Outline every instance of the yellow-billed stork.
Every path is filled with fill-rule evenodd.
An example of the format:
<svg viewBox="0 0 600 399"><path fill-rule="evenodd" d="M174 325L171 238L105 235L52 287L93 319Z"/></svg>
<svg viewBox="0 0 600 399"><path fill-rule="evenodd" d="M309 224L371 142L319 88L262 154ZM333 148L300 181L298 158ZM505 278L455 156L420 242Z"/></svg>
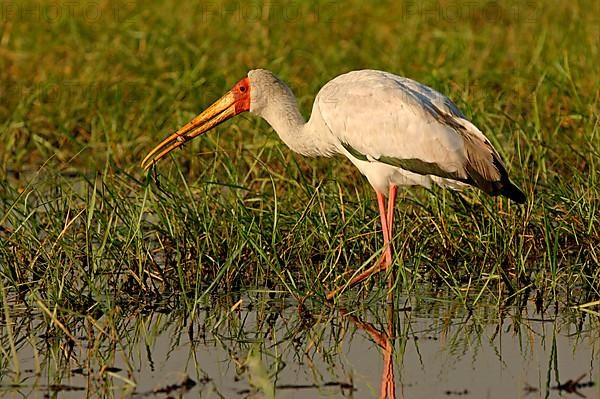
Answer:
<svg viewBox="0 0 600 399"><path fill-rule="evenodd" d="M374 266L354 277L345 287L351 286L392 265L391 239L393 228L394 205L398 186L430 186L434 183L440 186L458 189L472 185L491 195L503 195L518 203L524 203L526 198L522 191L511 182L501 158L485 135L467 119L452 101L432 88L407 78L376 70L359 70L340 75L323 86L315 99L310 119L306 122L300 112L294 95L287 85L268 70L259 69L251 71L220 99L176 132L165 139L144 158L142 165L146 170L172 150L240 113L249 111L262 117L269 123L288 147L297 153L308 156L329 156L342 153L365 175L376 192L380 214L384 244L384 254ZM328 293L327 299L332 299L341 288Z"/></svg>

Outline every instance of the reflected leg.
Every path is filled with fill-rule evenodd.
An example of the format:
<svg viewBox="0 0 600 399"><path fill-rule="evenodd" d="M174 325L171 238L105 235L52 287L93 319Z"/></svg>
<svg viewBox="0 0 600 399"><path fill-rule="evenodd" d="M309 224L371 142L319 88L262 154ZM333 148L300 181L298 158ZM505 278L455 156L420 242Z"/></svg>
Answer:
<svg viewBox="0 0 600 399"><path fill-rule="evenodd" d="M386 344L384 347L384 367L382 375L381 391L380 396L382 398L388 398L395 399L395 386L393 361L394 341L395 334L394 315L394 307L392 286L394 281L394 272L392 269L388 276L388 283L390 290L388 293L387 303L388 303L387 313Z"/></svg>

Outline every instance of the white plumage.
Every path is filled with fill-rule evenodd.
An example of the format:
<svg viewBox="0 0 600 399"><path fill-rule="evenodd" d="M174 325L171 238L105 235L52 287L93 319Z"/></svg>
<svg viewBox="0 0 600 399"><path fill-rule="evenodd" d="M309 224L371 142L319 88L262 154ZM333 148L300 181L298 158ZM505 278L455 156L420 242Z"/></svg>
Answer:
<svg viewBox="0 0 600 399"><path fill-rule="evenodd" d="M473 184L492 195L503 194L509 196L522 203L522 197L510 181L500 157L483 133L472 124L448 98L429 87L407 78L400 77L387 72L372 70L353 71L339 76L324 85L316 96L310 120L306 124L298 109L295 98L287 86L268 70L254 70L249 73L251 88L251 111L266 119L290 148L300 154L328 156L337 153L345 155L367 178L376 191L386 194L391 184L402 186L422 185L428 187L433 183L457 189Z"/></svg>
<svg viewBox="0 0 600 399"><path fill-rule="evenodd" d="M432 181L442 185L457 188L465 184L429 175L422 175L377 161L383 156L405 159L418 159L426 162L442 164L448 171L457 172L465 159L463 140L454 130L440 123L430 114L417 97L435 104L449 114L454 110L457 118L462 115L447 98L429 88L409 79L380 71L365 70L347 73L336 78L325 85L317 97L318 108L327 126L340 142L344 142L367 157L368 161L359 160L339 144L338 150L349 158L368 179L376 191L387 193L389 184L430 186ZM325 96L321 98L321 93L336 93L334 97Z"/></svg>

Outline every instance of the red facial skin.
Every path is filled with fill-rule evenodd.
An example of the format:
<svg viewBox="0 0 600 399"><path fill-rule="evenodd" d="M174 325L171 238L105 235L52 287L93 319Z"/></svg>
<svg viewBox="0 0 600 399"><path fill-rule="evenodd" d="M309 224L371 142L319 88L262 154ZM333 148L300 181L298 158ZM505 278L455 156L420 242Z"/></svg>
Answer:
<svg viewBox="0 0 600 399"><path fill-rule="evenodd" d="M231 90L233 92L235 99L235 113L238 114L242 112L250 111L250 82L248 76L239 81Z"/></svg>

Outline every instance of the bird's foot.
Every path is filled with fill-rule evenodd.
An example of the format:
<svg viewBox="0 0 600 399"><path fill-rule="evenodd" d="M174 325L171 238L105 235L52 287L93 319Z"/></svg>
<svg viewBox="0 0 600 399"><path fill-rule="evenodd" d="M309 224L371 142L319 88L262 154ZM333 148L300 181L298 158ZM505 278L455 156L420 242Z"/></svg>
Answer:
<svg viewBox="0 0 600 399"><path fill-rule="evenodd" d="M388 268L388 263L386 260L386 254L384 253L376 263L368 269L362 272L353 278L347 283L342 285L331 291L326 295L326 299L330 301L336 296L343 291L356 285L370 277L371 275L376 274Z"/></svg>

